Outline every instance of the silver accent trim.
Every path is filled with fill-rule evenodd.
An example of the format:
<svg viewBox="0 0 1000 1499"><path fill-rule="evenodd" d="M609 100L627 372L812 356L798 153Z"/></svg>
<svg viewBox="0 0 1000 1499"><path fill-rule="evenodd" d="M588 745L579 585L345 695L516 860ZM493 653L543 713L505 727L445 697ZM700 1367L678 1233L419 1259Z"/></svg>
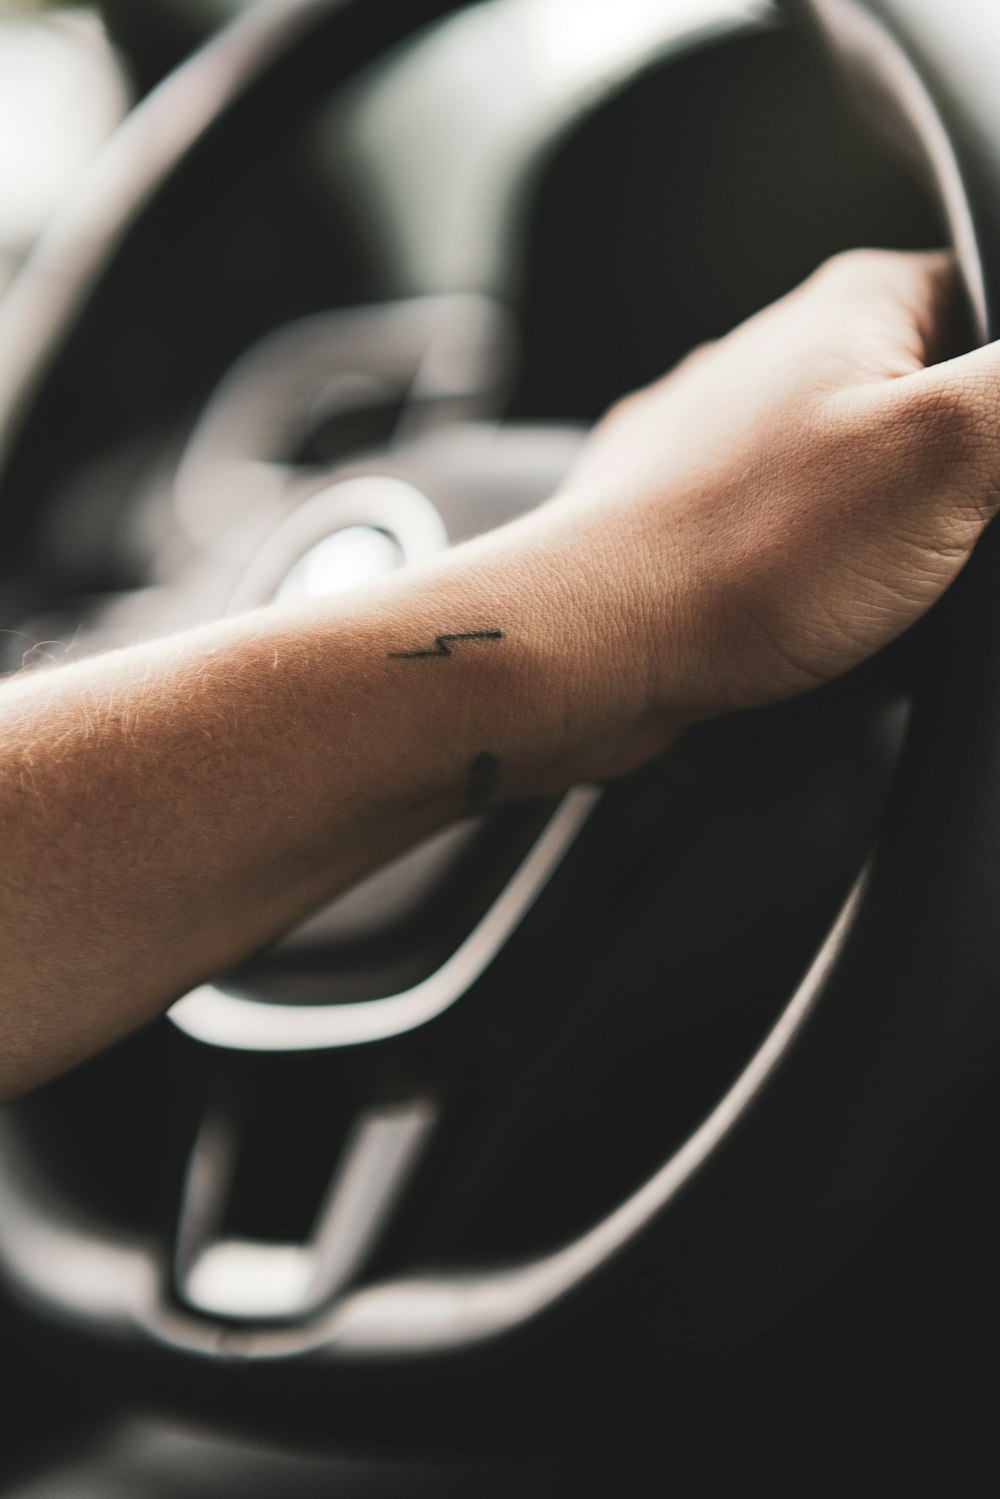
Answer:
<svg viewBox="0 0 1000 1499"><path fill-rule="evenodd" d="M233 1158L218 1148L217 1121L210 1115L197 1140L190 1160L179 1239L178 1290L186 1303L204 1314L244 1320L300 1318L313 1313L350 1285L370 1258L421 1157L436 1120L436 1108L429 1098L420 1097L368 1109L356 1120L317 1213L312 1231L306 1243L292 1243L215 1237L231 1187Z"/></svg>
<svg viewBox="0 0 1000 1499"><path fill-rule="evenodd" d="M47 1194L9 1126L0 1118L0 1271L25 1304L104 1336L134 1337L213 1358L269 1359L312 1356L333 1363L374 1358L439 1355L480 1343L518 1326L575 1289L627 1247L669 1204L738 1124L794 1045L847 941L864 896L869 870L865 867L800 985L753 1057L710 1114L660 1170L586 1234L546 1257L502 1270L397 1279L350 1291L323 1316L298 1327L221 1327L165 1302L157 1258L136 1240L96 1234Z"/></svg>
<svg viewBox="0 0 1000 1499"><path fill-rule="evenodd" d="M438 1118L436 1106L428 1097L420 1097L367 1110L355 1123L318 1214L313 1238L317 1270L307 1292L309 1307L329 1301L357 1277L372 1254L422 1156Z"/></svg>
<svg viewBox="0 0 1000 1499"><path fill-rule="evenodd" d="M277 1005L234 994L217 983L204 984L171 1007L169 1017L186 1035L209 1045L249 1051L295 1051L364 1044L403 1034L438 1017L460 998L484 972L537 899L592 812L602 792L595 786L578 786L569 791L509 882L468 936L437 971L407 991L375 1000L339 1005Z"/></svg>
<svg viewBox="0 0 1000 1499"><path fill-rule="evenodd" d="M411 484L391 475L367 474L333 481L305 500L271 530L249 560L231 598L227 612L231 614L259 607L280 598L289 574L313 548L342 531L358 526L384 531L398 545L401 555L399 565L420 563L447 548L449 538L443 521L431 501Z"/></svg>
<svg viewBox="0 0 1000 1499"><path fill-rule="evenodd" d="M480 416L495 409L507 374L514 338L510 316L485 297L458 293L314 314L278 328L259 340L234 362L210 396L189 437L174 478L174 514L183 533L198 550L221 561L238 564L284 520L302 482L290 458L320 413L350 412L381 404L399 407L393 442L428 423Z"/></svg>
<svg viewBox="0 0 1000 1499"><path fill-rule="evenodd" d="M739 1076L708 1115L664 1165L617 1208L587 1232L554 1253L508 1269L462 1275L403 1278L365 1288L344 1299L313 1331L316 1347L327 1347L331 1355L397 1356L448 1352L478 1344L530 1319L581 1285L635 1240L670 1203L738 1125L789 1052L814 1007L850 935L866 891L871 865L866 864L794 995ZM282 1354L283 1335L278 1331L265 1343L271 1357ZM256 1348L263 1352L265 1340L261 1337Z"/></svg>

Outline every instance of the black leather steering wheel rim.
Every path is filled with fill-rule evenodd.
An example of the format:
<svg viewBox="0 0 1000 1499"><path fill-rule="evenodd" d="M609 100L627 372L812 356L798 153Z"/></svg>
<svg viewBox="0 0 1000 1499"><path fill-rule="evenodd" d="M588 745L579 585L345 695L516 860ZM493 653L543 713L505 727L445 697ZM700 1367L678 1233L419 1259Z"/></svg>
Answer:
<svg viewBox="0 0 1000 1499"><path fill-rule="evenodd" d="M925 680L897 792L878 849L812 972L729 1095L659 1174L586 1237L544 1263L374 1287L305 1332L210 1327L180 1313L156 1282L147 1248L119 1245L120 1299L67 1310L32 1270L32 1245L66 1225L19 1168L15 1127L5 1122L0 1138L0 1264L37 1311L171 1367L191 1398L212 1398L218 1374L266 1397L274 1379L321 1367L357 1428L433 1433L433 1411L387 1418L385 1401L429 1382L447 1396L441 1429L488 1430L497 1418L476 1409L479 1370L500 1364L510 1372L511 1404L501 1420L527 1419L540 1382L595 1343L623 1347L652 1329L666 1366L676 1369L753 1331L844 1256L916 1170L991 1064L999 1037L1000 938L993 932L1000 903L1000 801L991 776L1000 755L1000 619L991 598L998 540L990 533L959 584ZM146 104L146 121L171 113L182 78L201 87L225 56L227 81L193 129L118 201L58 301L47 300L84 228L70 219L40 258L0 320L0 447L12 508L19 503L18 441L44 404L47 381L93 288L112 271L146 205L162 196L183 161L202 171L241 138L245 107L290 72L319 91L404 33L452 8L438 0L388 7L360 0L299 0L254 12L185 68ZM933 0L798 0L788 7L918 147L945 209L982 336L995 332L1000 251L1000 108L975 27L983 12L976 0L956 0L945 17ZM127 175L111 163L107 194ZM30 1211L34 1240L13 1222ZM141 144L142 118L128 127Z"/></svg>

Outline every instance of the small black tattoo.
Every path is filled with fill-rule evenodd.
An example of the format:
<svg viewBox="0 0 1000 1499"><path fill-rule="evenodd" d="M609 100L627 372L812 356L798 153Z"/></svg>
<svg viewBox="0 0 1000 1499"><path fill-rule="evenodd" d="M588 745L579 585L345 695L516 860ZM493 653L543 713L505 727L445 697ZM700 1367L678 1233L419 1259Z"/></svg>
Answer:
<svg viewBox="0 0 1000 1499"><path fill-rule="evenodd" d="M485 640L500 640L504 638L504 632L498 628L460 633L444 634L436 636L434 648L402 652L389 652L388 657L396 659L423 659L435 657L446 657L452 655L451 644L458 642Z"/></svg>
<svg viewBox="0 0 1000 1499"><path fill-rule="evenodd" d="M474 814L483 811L496 792L499 779L500 763L499 758L484 750L478 755L469 768L464 801L464 811L468 814Z"/></svg>

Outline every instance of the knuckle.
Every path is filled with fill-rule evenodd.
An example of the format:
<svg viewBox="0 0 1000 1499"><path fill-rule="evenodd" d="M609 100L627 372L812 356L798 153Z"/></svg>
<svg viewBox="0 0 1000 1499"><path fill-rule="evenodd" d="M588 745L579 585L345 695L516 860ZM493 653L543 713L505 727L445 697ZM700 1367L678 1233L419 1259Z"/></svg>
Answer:
<svg viewBox="0 0 1000 1499"><path fill-rule="evenodd" d="M675 367L678 371L692 369L702 365L710 358L713 352L717 347L718 340L706 339L693 346L681 359Z"/></svg>
<svg viewBox="0 0 1000 1499"><path fill-rule="evenodd" d="M924 444L939 445L946 452L961 449L963 439L976 418L974 394L965 378L947 378L940 379L899 380L894 404L898 419L905 423L912 437Z"/></svg>
<svg viewBox="0 0 1000 1499"><path fill-rule="evenodd" d="M816 289L833 298L839 299L878 295L902 304L921 303L936 290L941 295L953 285L953 259L948 253L903 251L864 247L839 252L821 264L810 279Z"/></svg>
<svg viewBox="0 0 1000 1499"><path fill-rule="evenodd" d="M814 274L814 281L824 289L829 290L853 287L860 281L869 280L873 273L883 271L888 261L893 259L892 252L869 248L851 248L835 254L822 263Z"/></svg>
<svg viewBox="0 0 1000 1499"><path fill-rule="evenodd" d="M640 389L631 392L617 399L604 411L597 424L606 431L617 430L623 425L629 422L644 404L644 391Z"/></svg>
<svg viewBox="0 0 1000 1499"><path fill-rule="evenodd" d="M927 375L898 381L891 405L890 427L900 448L907 452L922 487L929 485L950 499L958 510L980 516L991 515L996 507L998 474L1000 463L1000 392L969 372L941 374L930 370Z"/></svg>

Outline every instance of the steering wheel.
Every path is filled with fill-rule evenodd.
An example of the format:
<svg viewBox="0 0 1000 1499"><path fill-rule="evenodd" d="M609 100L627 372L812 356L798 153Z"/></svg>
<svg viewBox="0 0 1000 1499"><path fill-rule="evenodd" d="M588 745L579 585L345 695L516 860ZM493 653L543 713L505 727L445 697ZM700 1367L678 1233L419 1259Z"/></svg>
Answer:
<svg viewBox="0 0 1000 1499"><path fill-rule="evenodd" d="M999 542L986 537L948 607L949 641L925 672L888 812L877 840L812 961L739 1060L724 1058L682 1139L579 1231L547 1247L494 1249L453 1231L471 1179L442 1115L480 1105L516 1113L530 1136L557 1065L571 1071L578 1051L599 1049L605 1029L637 1024L634 1007L615 1011L614 964L589 975L562 955L600 907L620 963L634 922L661 921L656 889L639 913L609 903L608 860L632 892L656 859L649 812L685 796L684 769L657 768L602 798L593 787L451 835L375 890L420 929L419 891L430 887L442 919L432 939L394 945L381 967L357 958L359 922L379 953L386 931L363 901L181 1003L173 1013L173 1053L193 1121L175 1163L176 1199L156 1230L125 1232L85 1184L70 1192L35 1144L36 1101L10 1107L0 1124L0 1275L31 1321L181 1408L257 1417L390 1443L474 1445L553 1415L552 1384L606 1393L640 1343L675 1373L763 1326L842 1261L921 1164L984 1074L1000 1032L996 765L1000 763L1000 622L991 598ZM374 546L376 567L395 565L541 500L574 450L571 430L467 442L460 465L441 436L455 420L498 408L504 317L478 299L448 298L346 314L278 335L248 354L203 412L185 459L187 517L237 603L262 602L347 546ZM183 191L207 193L228 163L251 159L265 133L413 31L453 9L445 0L279 0L252 9L167 80L136 112L0 310L0 407L5 545L15 546L30 518L32 483L69 362L79 358L109 285L141 279ZM981 338L994 334L1000 242L1000 110L982 0L798 0L786 8L919 157L941 201ZM341 404L361 346L382 350L352 411L432 421L390 457L327 468L273 506L208 521L200 498L216 464L245 460L248 486L273 455L249 451L278 378L288 407L314 394L317 369ZM274 1127L293 1151L297 1132L341 1134L310 1228L268 1242L231 1211L256 1093L286 1100ZM290 1068L322 1068L323 1106L287 1116ZM642 979L644 1015L668 1001L665 971ZM328 962L347 923L353 943L334 984ZM425 495L463 493L491 494L475 511ZM423 1194L433 1191L435 1233L421 1230ZM483 1170L504 1136L478 1134Z"/></svg>

